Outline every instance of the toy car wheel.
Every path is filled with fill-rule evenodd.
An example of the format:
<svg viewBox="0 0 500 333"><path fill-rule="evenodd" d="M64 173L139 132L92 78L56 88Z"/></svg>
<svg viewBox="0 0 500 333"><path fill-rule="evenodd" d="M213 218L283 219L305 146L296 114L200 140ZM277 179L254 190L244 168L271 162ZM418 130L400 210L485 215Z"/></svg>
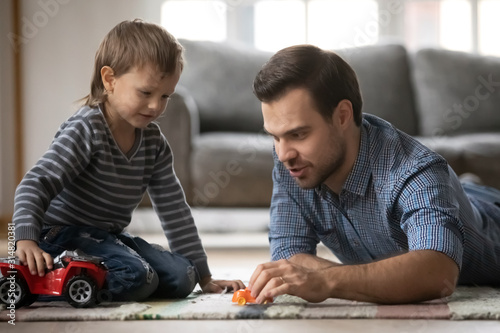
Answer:
<svg viewBox="0 0 500 333"><path fill-rule="evenodd" d="M68 282L66 286L64 294L69 304L75 307L80 308L87 307L91 307L96 305L96 287L95 283L92 279L87 276L83 275L78 275L71 278Z"/></svg>
<svg viewBox="0 0 500 333"><path fill-rule="evenodd" d="M0 279L0 302L7 305L14 304L15 308L17 309L23 306L28 306L37 300L38 295L31 293L26 283L23 279L19 278L15 278L15 280L10 280L5 277Z"/></svg>
<svg viewBox="0 0 500 333"><path fill-rule="evenodd" d="M238 297L237 302L238 305L244 305L248 302L247 301L244 297L239 296L241 297Z"/></svg>

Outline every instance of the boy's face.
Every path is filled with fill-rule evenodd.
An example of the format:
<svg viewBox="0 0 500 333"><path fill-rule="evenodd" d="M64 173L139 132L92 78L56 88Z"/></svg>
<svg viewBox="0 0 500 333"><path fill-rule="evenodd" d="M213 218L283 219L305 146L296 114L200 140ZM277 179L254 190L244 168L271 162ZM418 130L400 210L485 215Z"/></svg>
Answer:
<svg viewBox="0 0 500 333"><path fill-rule="evenodd" d="M105 86L108 91L108 97L105 103L107 119L111 128L144 128L150 123L155 120L164 112L169 98L174 92L180 77L180 69L173 74L167 75L157 71L155 67L147 65L141 68L134 67L128 72L118 77L106 78L103 74L103 81L106 80ZM106 86L106 81L109 86Z"/></svg>
<svg viewBox="0 0 500 333"><path fill-rule="evenodd" d="M331 177L335 178L344 165L346 157L346 141L341 129L335 121L336 111L331 122L326 121L317 110L310 93L306 89L298 88L291 90L278 100L270 103L263 103L262 107L265 129L274 139L275 150L279 159L289 171L291 175L300 187L309 189L314 188L323 183L327 184Z"/></svg>

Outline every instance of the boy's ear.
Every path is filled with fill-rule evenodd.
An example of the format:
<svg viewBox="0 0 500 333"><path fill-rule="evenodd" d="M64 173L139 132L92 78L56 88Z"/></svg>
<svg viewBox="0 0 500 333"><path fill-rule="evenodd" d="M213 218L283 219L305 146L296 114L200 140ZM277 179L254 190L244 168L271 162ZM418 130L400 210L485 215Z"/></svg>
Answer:
<svg viewBox="0 0 500 333"><path fill-rule="evenodd" d="M114 88L115 80L114 72L112 68L108 66L103 66L101 69L101 77L104 87L108 92L112 92Z"/></svg>

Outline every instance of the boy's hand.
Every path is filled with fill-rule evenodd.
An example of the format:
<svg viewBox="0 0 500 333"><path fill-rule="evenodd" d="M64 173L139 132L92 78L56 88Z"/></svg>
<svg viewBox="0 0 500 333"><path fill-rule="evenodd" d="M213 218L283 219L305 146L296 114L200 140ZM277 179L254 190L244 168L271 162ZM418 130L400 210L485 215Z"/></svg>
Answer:
<svg viewBox="0 0 500 333"><path fill-rule="evenodd" d="M38 274L40 277L44 276L46 268L51 269L53 268L53 258L47 253L42 250L35 241L31 240L19 240L16 244L17 248L16 253L20 260L23 265L27 265L32 275Z"/></svg>
<svg viewBox="0 0 500 333"><path fill-rule="evenodd" d="M210 277L206 277L199 282L201 288L204 293L219 293L223 292L225 288L227 288L234 291L245 288L244 283L240 280L214 280Z"/></svg>

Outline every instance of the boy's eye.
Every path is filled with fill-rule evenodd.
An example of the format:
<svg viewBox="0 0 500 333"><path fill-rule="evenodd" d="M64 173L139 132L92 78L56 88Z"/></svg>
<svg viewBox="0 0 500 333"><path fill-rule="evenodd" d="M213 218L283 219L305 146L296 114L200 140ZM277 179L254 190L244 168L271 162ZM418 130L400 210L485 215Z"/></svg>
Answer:
<svg viewBox="0 0 500 333"><path fill-rule="evenodd" d="M150 96L151 94L151 92L145 91L141 91L142 94L146 96Z"/></svg>

